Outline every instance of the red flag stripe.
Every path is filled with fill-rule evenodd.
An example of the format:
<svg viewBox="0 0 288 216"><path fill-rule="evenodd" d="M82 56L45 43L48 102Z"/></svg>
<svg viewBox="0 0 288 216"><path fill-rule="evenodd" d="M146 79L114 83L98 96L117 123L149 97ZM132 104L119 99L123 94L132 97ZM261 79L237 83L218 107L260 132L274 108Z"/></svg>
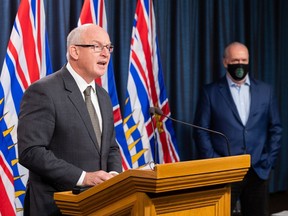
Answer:
<svg viewBox="0 0 288 216"><path fill-rule="evenodd" d="M0 215L6 216L4 215L10 216L15 215L14 207L12 206L8 196L6 188L2 180L2 178L0 178L0 198L1 202L0 207Z"/></svg>
<svg viewBox="0 0 288 216"><path fill-rule="evenodd" d="M113 111L114 118L114 122L122 122L121 111L120 113L120 108L117 108L117 109Z"/></svg>
<svg viewBox="0 0 288 216"><path fill-rule="evenodd" d="M87 23L93 23L93 16L92 18L90 3L91 5L90 1L84 1L84 2L81 13L80 18L80 20L82 24Z"/></svg>
<svg viewBox="0 0 288 216"><path fill-rule="evenodd" d="M12 55L14 59L16 65L15 65L17 73L19 77L24 88L25 89L29 88L28 87L28 84L26 78L22 69L20 65L19 58L17 51L11 40L10 40L8 45L8 49Z"/></svg>
<svg viewBox="0 0 288 216"><path fill-rule="evenodd" d="M41 17L39 16L37 16L37 40L36 38L37 42L38 52L40 62L42 62L42 47L41 43L42 45L41 36ZM37 7L37 14L41 14L41 2L42 4L41 0L38 0Z"/></svg>
<svg viewBox="0 0 288 216"><path fill-rule="evenodd" d="M0 166L1 164L0 171L1 175L0 182L0 198L1 202L0 207L0 215L2 214L3 216L6 215L15 215L15 213L14 206L12 206L11 201L7 193L6 185L3 181L6 175L6 179L10 181L10 185L13 186L14 184L13 176L11 172L8 167L7 167L2 154L0 154ZM13 194L14 196L14 193Z"/></svg>
<svg viewBox="0 0 288 216"><path fill-rule="evenodd" d="M22 32L23 42L24 51L27 64L28 71L31 83L32 83L40 78L39 74L40 74L38 66L37 65L39 64L35 64L35 59L37 59L35 49L36 51L36 48L34 42L32 25L31 20L29 16L26 12L29 11L29 3L28 1L24 1L20 6L18 12L18 20L19 20Z"/></svg>
<svg viewBox="0 0 288 216"><path fill-rule="evenodd" d="M7 166L6 166L4 161L1 155L0 156L0 163L3 170L5 174L8 178L11 183L13 184L14 181L12 173L10 171Z"/></svg>
<svg viewBox="0 0 288 216"><path fill-rule="evenodd" d="M104 5L104 0L99 0L99 8L100 6L99 14L100 12L99 16L99 20L98 24L102 27L103 27L103 19Z"/></svg>

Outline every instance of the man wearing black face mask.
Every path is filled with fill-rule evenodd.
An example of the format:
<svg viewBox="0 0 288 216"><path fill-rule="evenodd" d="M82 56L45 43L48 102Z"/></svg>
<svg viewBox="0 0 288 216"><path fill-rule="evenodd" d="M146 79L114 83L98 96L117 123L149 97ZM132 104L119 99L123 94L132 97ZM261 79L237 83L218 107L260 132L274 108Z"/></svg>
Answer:
<svg viewBox="0 0 288 216"><path fill-rule="evenodd" d="M237 199L240 199L242 216L269 216L268 187L268 181L269 175L278 155L280 148L280 142L282 131L276 99L271 86L263 82L256 80L249 76L249 53L246 46L237 42L233 42L225 48L223 59L223 64L227 72L225 76L217 82L212 83L205 86L199 99L195 116L194 124L207 128L221 132L227 136L230 143L231 155L251 154L251 167L242 182L232 184L231 201L231 210L234 209ZM202 130L194 129L194 138L200 158L210 158L228 156L228 151L223 138L219 136L210 134Z"/></svg>

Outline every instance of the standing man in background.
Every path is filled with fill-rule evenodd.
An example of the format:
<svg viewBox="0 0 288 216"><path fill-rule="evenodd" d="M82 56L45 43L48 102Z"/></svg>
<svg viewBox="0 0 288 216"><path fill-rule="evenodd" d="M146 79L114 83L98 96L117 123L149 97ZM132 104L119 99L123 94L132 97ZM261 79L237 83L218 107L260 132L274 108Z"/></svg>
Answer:
<svg viewBox="0 0 288 216"><path fill-rule="evenodd" d="M231 155L251 154L251 167L242 182L232 184L231 207L231 211L235 207L237 199L240 198L242 216L269 216L269 202L268 179L272 168L275 162L280 149L280 142L282 131L276 98L270 85L255 79L248 75L249 61L249 53L246 46L237 42L233 42L225 48L223 60L223 64L227 71L226 75L217 82L212 83L205 86L198 102L194 123L197 125L217 131L225 134L230 142ZM227 148L225 141L221 136L211 134L202 130L194 129L194 138L200 158L212 158L226 156L228 155Z"/></svg>
<svg viewBox="0 0 288 216"><path fill-rule="evenodd" d="M109 96L105 90L97 85L94 80L102 76L106 72L113 46L106 31L97 25L87 24L78 27L70 32L67 38L67 55L68 63L60 70L34 83L26 90L21 103L19 118L18 132L19 160L22 165L29 169L29 177L24 206L24 215L57 215L61 214L55 203L53 196L56 191L72 190L74 186L93 186L101 183L111 178L122 170L121 159L119 148L115 140L115 136L112 105Z"/></svg>

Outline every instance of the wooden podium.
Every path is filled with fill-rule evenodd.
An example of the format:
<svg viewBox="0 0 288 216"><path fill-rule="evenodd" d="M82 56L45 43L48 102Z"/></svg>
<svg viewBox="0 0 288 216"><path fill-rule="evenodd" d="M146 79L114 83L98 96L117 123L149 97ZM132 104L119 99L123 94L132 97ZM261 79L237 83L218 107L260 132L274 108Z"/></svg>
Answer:
<svg viewBox="0 0 288 216"><path fill-rule="evenodd" d="M154 170L128 170L97 186L91 188L75 196L71 191L54 193L54 198L58 207L64 215L95 215L99 216L106 215L113 215L117 216L126 215L149 216L159 215L164 216L181 216L179 215L207 216L218 215L216 216L230 215L230 183L234 182L241 181L248 170L250 166L250 155L244 155L240 156L234 156L211 159L199 160L166 164L159 164L155 166Z"/></svg>

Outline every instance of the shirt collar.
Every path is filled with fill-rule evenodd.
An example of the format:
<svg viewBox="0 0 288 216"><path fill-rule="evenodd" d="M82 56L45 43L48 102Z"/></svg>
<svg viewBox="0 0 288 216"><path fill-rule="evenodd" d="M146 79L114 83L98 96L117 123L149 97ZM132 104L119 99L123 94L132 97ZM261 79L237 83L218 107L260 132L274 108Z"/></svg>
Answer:
<svg viewBox="0 0 288 216"><path fill-rule="evenodd" d="M81 92L82 93L83 93L85 89L89 86L92 86L93 92L97 91L96 90L95 81L91 81L93 82L87 84L85 80L73 69L69 62L68 62L66 66L67 69L70 73L74 79L77 85Z"/></svg>
<svg viewBox="0 0 288 216"><path fill-rule="evenodd" d="M233 82L231 78L226 74L226 78L229 86L238 86L238 84L237 84L234 82ZM249 74L247 74L246 79L244 85L250 86L250 81Z"/></svg>

